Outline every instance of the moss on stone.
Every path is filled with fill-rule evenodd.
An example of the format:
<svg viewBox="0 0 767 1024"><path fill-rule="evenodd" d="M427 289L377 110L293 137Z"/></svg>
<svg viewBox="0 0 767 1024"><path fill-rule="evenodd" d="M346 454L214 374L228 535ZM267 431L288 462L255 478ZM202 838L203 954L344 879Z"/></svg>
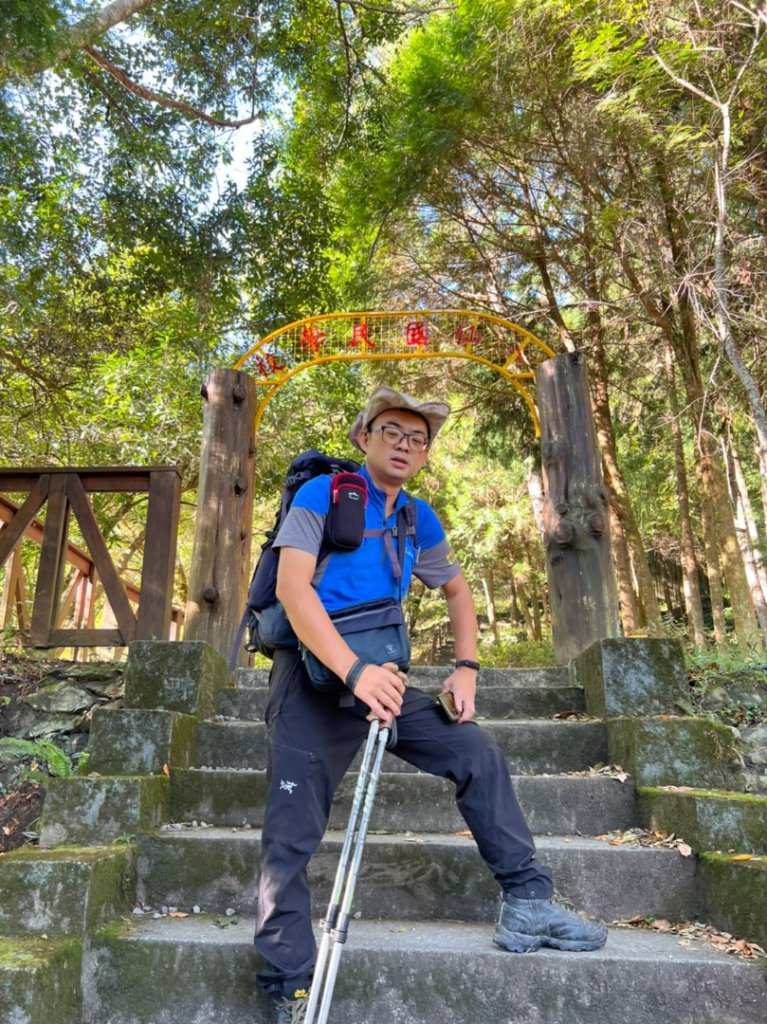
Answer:
<svg viewBox="0 0 767 1024"><path fill-rule="evenodd" d="M91 863L106 858L111 858L128 850L135 848L130 844L112 844L108 846L61 846L51 849L47 849L36 847L24 847L14 851L0 854L0 858L7 861L35 861L40 860L48 862L74 860L85 863Z"/></svg>
<svg viewBox="0 0 767 1024"><path fill-rule="evenodd" d="M700 876L707 920L739 937L767 947L767 858L760 858L747 861L735 861L730 854L709 851L701 855Z"/></svg>
<svg viewBox="0 0 767 1024"><path fill-rule="evenodd" d="M51 939L25 938L0 938L0 1020L29 1024L73 1024L80 1020L82 999L81 980L82 942L81 938L67 937Z"/></svg>
<svg viewBox="0 0 767 1024"><path fill-rule="evenodd" d="M656 786L658 787L639 787L637 791L640 795L655 796L669 793L686 797L700 797L713 800L720 799L767 808L767 797L759 795L729 790L703 789L691 787L685 787L681 793L677 787Z"/></svg>
<svg viewBox="0 0 767 1024"><path fill-rule="evenodd" d="M116 943L121 942L130 936L132 929L133 921L128 918L121 918L109 922L101 926L97 932L95 938L98 942L110 945Z"/></svg>
<svg viewBox="0 0 767 1024"><path fill-rule="evenodd" d="M86 843L101 845L105 842L158 827L167 817L169 805L170 781L166 775L145 776L108 777L54 780L47 793L41 820L41 845L47 848L61 844Z"/></svg>
<svg viewBox="0 0 767 1024"><path fill-rule="evenodd" d="M735 737L729 728L705 719L678 716L658 716L646 718L617 718L607 720L609 758L612 763L620 764L636 778L638 786L710 786L717 789L742 789L744 784L740 759L735 748Z"/></svg>
<svg viewBox="0 0 767 1024"><path fill-rule="evenodd" d="M231 677L225 661L217 651L205 642L136 641L130 645L125 674L125 707L130 708L153 708L179 712L204 718L212 717L215 712L219 691L230 684Z"/></svg>
<svg viewBox="0 0 767 1024"><path fill-rule="evenodd" d="M644 826L653 829L663 829L682 836L698 851L718 849L757 853L767 852L767 799L749 794L654 788L643 788L638 791L640 819Z"/></svg>
<svg viewBox="0 0 767 1024"><path fill-rule="evenodd" d="M40 851L36 857L18 857L5 861L0 878L0 932L11 934L25 933L74 934L80 935L93 929L104 921L126 910L135 893L136 859L134 848L123 847L111 849L86 850L79 854L69 850L64 857L61 851Z"/></svg>
<svg viewBox="0 0 767 1024"><path fill-rule="evenodd" d="M137 869L137 859L134 846L122 846L117 856L100 860L92 873L88 897L86 921L86 930L90 933L106 921L127 911L135 900Z"/></svg>
<svg viewBox="0 0 767 1024"><path fill-rule="evenodd" d="M35 967L48 962L53 958L62 957L79 960L82 950L82 941L79 937L69 936L46 939L38 936L24 937L12 937L2 936L0 940L0 967L22 968Z"/></svg>
<svg viewBox="0 0 767 1024"><path fill-rule="evenodd" d="M571 675L584 688L588 713L604 718L623 716L650 715L676 711L680 702L687 694L688 687L685 679L682 647L677 641L652 638L604 639L593 645L571 663Z"/></svg>
<svg viewBox="0 0 767 1024"><path fill-rule="evenodd" d="M89 744L90 766L94 771L106 776L149 775L162 773L164 765L184 767L192 762L196 749L198 721L195 717L177 712L158 709L98 709L94 714Z"/></svg>
<svg viewBox="0 0 767 1024"><path fill-rule="evenodd" d="M207 772L184 769L171 773L171 819L177 821L196 818L208 821L225 820L239 824L247 818L252 825L257 823L251 819L253 807L263 807L266 798L267 784L265 771L248 773L234 772Z"/></svg>

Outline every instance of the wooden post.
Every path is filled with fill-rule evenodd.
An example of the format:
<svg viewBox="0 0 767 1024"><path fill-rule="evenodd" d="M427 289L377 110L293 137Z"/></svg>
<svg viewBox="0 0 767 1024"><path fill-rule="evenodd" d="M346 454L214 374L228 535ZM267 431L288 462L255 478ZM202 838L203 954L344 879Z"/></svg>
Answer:
<svg viewBox="0 0 767 1024"><path fill-rule="evenodd" d="M541 423L541 445L544 485L543 523L555 658L558 664L565 664L595 641L620 635L617 589L611 551L609 524L609 498L603 480L601 459L592 414L585 359L582 353L569 353L544 361L536 371L537 396Z"/></svg>
<svg viewBox="0 0 767 1024"><path fill-rule="evenodd" d="M172 611L172 600L180 501L180 475L176 470L166 471L155 470L150 473L149 494L141 579L140 599L136 638L141 640L148 639L164 639L169 636Z"/></svg>
<svg viewBox="0 0 767 1024"><path fill-rule="evenodd" d="M204 401L203 430L196 524L184 634L186 640L205 641L228 658L243 611L250 577L254 454L255 383L246 373L220 368L212 372L201 391Z"/></svg>

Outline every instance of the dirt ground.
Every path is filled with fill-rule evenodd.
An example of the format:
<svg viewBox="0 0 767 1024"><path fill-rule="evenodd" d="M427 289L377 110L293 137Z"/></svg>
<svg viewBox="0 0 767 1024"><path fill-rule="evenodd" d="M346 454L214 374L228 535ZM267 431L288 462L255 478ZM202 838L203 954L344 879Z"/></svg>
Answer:
<svg viewBox="0 0 767 1024"><path fill-rule="evenodd" d="M39 730L35 728L47 717L49 722L57 716L36 709L27 701L40 691L63 679L91 690L90 700L93 705L119 699L122 693L120 670L114 663L84 663L20 655L0 650L0 738L29 736L54 743L70 757L86 747L89 724L89 708L59 715L55 728L44 725ZM40 814L45 792L46 765L32 757L22 759L0 757L0 852L7 852L34 840L35 824ZM34 771L43 778L37 781L24 778L26 768Z"/></svg>

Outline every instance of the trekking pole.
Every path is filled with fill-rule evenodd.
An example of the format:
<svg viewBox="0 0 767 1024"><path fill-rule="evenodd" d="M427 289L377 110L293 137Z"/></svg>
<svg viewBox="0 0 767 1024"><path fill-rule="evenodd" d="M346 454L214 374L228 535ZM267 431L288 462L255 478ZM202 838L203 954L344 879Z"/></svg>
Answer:
<svg viewBox="0 0 767 1024"><path fill-rule="evenodd" d="M383 755L390 733L390 726L375 718L371 722L366 746L351 809L350 816L326 916L322 923L323 933L305 1018L305 1024L314 1024L318 1003L317 1024L326 1024L342 951L347 937L355 887L379 777Z"/></svg>

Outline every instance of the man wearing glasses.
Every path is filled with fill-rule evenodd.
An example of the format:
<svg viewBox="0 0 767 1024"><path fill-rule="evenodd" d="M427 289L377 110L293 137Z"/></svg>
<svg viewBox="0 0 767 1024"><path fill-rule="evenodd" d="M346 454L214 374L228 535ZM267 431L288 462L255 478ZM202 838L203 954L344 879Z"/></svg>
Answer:
<svg viewBox="0 0 767 1024"><path fill-rule="evenodd" d="M490 737L471 721L475 711L477 622L470 588L450 550L438 517L427 503L417 498L415 534L406 538L402 572L395 571L385 533L397 525L397 511L410 500L401 488L425 466L431 444L450 411L442 402L423 402L387 387L377 388L349 431L350 441L366 455L361 472L367 482L366 537L359 548L318 560L329 505L330 479L321 475L301 487L273 545L280 549L277 594L300 641L343 681L354 677L353 693L327 694L313 689L297 651L275 651L266 716L270 748L269 792L263 830L256 948L266 962L258 983L272 996L277 1024L302 1021L316 953L305 867L323 837L334 793L368 732L367 715L397 719L395 754L421 770L450 779L455 784L457 805L504 895L493 941L512 952L527 952L544 945L574 951L599 949L607 939L605 926L569 913L552 900L551 872L537 861L533 840L515 797L504 757ZM413 575L444 594L455 642L456 666L442 686L454 699L458 722L451 724L431 697L416 688L406 688L401 677L383 665L366 664L360 673L357 657L334 626L329 613L381 598L403 599Z"/></svg>

